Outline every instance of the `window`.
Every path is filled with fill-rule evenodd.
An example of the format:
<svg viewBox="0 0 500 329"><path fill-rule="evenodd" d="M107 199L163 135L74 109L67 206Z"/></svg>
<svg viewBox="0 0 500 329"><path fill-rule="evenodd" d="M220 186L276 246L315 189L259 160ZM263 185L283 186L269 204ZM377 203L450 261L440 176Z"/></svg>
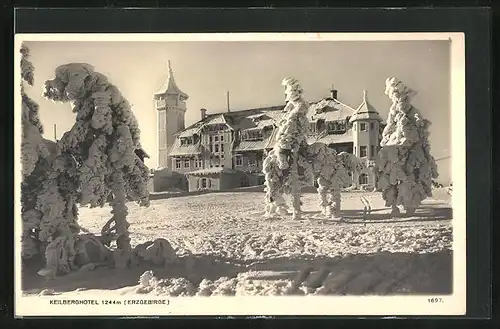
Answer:
<svg viewBox="0 0 500 329"><path fill-rule="evenodd" d="M219 145L217 144L213 145L215 146L215 153L218 153L219 151Z"/></svg>
<svg viewBox="0 0 500 329"><path fill-rule="evenodd" d="M328 122L327 126L328 128L328 132L331 133L344 133L346 129L345 122L334 121L332 122Z"/></svg>
<svg viewBox="0 0 500 329"><path fill-rule="evenodd" d="M263 140L263 134L262 130L247 130L249 131L244 131L242 134L242 140L247 141Z"/></svg>
<svg viewBox="0 0 500 329"><path fill-rule="evenodd" d="M209 136L209 142L212 143L213 139L213 137L211 136Z"/></svg>
<svg viewBox="0 0 500 329"><path fill-rule="evenodd" d="M224 153L221 153L220 155L220 159L224 159Z"/></svg>
<svg viewBox="0 0 500 329"><path fill-rule="evenodd" d="M198 168L202 168L203 166L203 160L201 159L196 159L195 164L196 167Z"/></svg>
<svg viewBox="0 0 500 329"><path fill-rule="evenodd" d="M235 161L236 159L235 163L236 161L236 166L242 166L243 164L243 157L241 155L237 155Z"/></svg>
<svg viewBox="0 0 500 329"><path fill-rule="evenodd" d="M366 157L367 155L367 146L360 146L360 152L359 156L362 157Z"/></svg>
<svg viewBox="0 0 500 329"><path fill-rule="evenodd" d="M368 177L366 173L364 173L359 176L359 183L360 185L364 185L368 184Z"/></svg>
<svg viewBox="0 0 500 329"><path fill-rule="evenodd" d="M370 130L374 130L375 129L375 125L372 121L370 124Z"/></svg>
<svg viewBox="0 0 500 329"><path fill-rule="evenodd" d="M201 183L201 187L203 188L207 188L207 180L206 178L202 178Z"/></svg>
<svg viewBox="0 0 500 329"><path fill-rule="evenodd" d="M213 146L211 143L209 146L209 150L212 154L213 150Z"/></svg>
<svg viewBox="0 0 500 329"><path fill-rule="evenodd" d="M224 135L221 135L220 137L220 141L223 142L224 140Z"/></svg>
<svg viewBox="0 0 500 329"><path fill-rule="evenodd" d="M360 131L367 131L367 124L362 122L363 123L359 123L360 125Z"/></svg>
<svg viewBox="0 0 500 329"><path fill-rule="evenodd" d="M219 136L214 136L214 141L218 141L219 140Z"/></svg>
<svg viewBox="0 0 500 329"><path fill-rule="evenodd" d="M190 166L190 160L189 159L185 159L184 162L184 168L189 168Z"/></svg>
<svg viewBox="0 0 500 329"><path fill-rule="evenodd" d="M220 144L220 152L223 153L224 153L224 144Z"/></svg>
<svg viewBox="0 0 500 329"><path fill-rule="evenodd" d="M249 158L249 166L253 166L253 167L257 166L257 160L254 158Z"/></svg>
<svg viewBox="0 0 500 329"><path fill-rule="evenodd" d="M181 168L181 160L180 159L176 159L175 161L176 165L176 168L179 169Z"/></svg>

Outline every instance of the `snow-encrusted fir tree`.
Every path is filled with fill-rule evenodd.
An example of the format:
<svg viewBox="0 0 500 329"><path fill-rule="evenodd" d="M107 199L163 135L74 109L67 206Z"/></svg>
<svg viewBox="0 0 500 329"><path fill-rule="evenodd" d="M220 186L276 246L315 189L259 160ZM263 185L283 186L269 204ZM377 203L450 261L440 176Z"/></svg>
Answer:
<svg viewBox="0 0 500 329"><path fill-rule="evenodd" d="M425 198L432 196L432 180L438 177L437 167L434 159L430 153L429 134L428 129L431 123L422 117L419 111L409 101L417 93L395 78L387 78L385 93L393 103L389 111L386 128L384 128L380 145L381 149L376 162L376 170L378 177L378 186L387 205L391 207L393 216L400 215L400 207L404 208L407 215L411 216Z"/></svg>
<svg viewBox="0 0 500 329"><path fill-rule="evenodd" d="M297 80L293 78L286 78L281 82L285 89L285 97L286 105L283 111L284 115L277 128L276 142L273 148L267 156L264 162L263 170L266 180L266 216L273 212L283 210L284 202L282 193L291 194L293 213L293 219L300 219L300 210L301 206L300 195L300 176L308 175L310 171L309 165L304 156L307 151L308 144L306 139L309 131L309 122L306 115L309 107L307 103L302 96L303 91Z"/></svg>
<svg viewBox="0 0 500 329"><path fill-rule="evenodd" d="M54 79L45 82L44 97L59 102L70 102L77 119L70 131L66 132L58 142L57 156L49 179L44 183L46 192L43 196L43 204L51 209L44 219L49 228L50 241L46 250L47 266L45 272L65 272L89 262L110 261L119 269L132 265L136 260L131 247L126 217L128 213L126 203L130 200L136 201L143 206L149 206L149 194L147 189L148 169L134 151L141 148L138 123L132 112L128 103L115 86L108 82L105 76L95 71L91 65L83 63L70 63L56 68ZM109 200L112 207L112 218L103 226L102 235L99 239L92 235L76 235L81 230L77 223L77 205L96 207L104 206ZM108 247L116 239L116 248L113 253L108 253Z"/></svg>
<svg viewBox="0 0 500 329"><path fill-rule="evenodd" d="M21 75L22 117L21 121L22 127L21 156L22 171L21 194L21 216L23 225L22 234L22 259L28 259L40 253L42 244L38 236L40 222L42 217L42 214L37 205L37 198L43 182L46 178L46 172L51 166L51 162L50 151L47 144L51 143L42 137L43 129L39 116L39 105L29 97L25 91L25 84L32 86L34 82L34 67L28 59L29 55L29 49L23 44L20 49L21 57Z"/></svg>
<svg viewBox="0 0 500 329"><path fill-rule="evenodd" d="M352 185L352 177L348 174L351 172L360 172L363 168L362 162L355 155L344 152L337 153L335 150L330 148L325 143L316 142L309 146L308 155L311 162L315 177L315 181L320 199L320 208L323 215L337 219L341 219L341 190Z"/></svg>

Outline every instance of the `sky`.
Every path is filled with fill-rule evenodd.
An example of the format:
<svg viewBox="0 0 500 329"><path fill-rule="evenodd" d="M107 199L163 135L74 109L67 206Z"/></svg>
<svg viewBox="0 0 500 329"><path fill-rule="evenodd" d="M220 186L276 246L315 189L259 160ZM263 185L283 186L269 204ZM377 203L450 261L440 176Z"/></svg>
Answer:
<svg viewBox="0 0 500 329"><path fill-rule="evenodd" d="M338 100L355 108L362 102L363 90L367 90L368 99L385 120L392 102L384 94L386 78L394 76L418 92L412 102L432 124L430 128L431 153L437 159L451 156L450 42L439 40L423 40L419 41L266 41L188 41L176 42L42 41L24 42L30 49L30 59L35 68L35 85L27 89L28 95L40 105L40 116L45 129L45 138L54 139L54 124L56 124L58 138L73 125L75 116L71 111L71 104L48 101L41 96L44 81L54 78L54 72L57 66L73 62L89 63L99 72L107 76L111 83L115 84L131 105L140 125L142 146L151 157L145 163L151 168L155 168L157 163L156 116L152 94L163 86L167 78L167 61L170 60L176 82L180 89L189 95L187 102L186 127L200 119L200 108L206 108L209 113L223 112L227 110L226 92L230 93L230 107L232 111L265 106L285 104L281 81L285 76L298 79L304 91L304 98L309 101L315 101L328 96L332 85L338 90ZM450 180L450 161L444 160L438 162L441 179Z"/></svg>

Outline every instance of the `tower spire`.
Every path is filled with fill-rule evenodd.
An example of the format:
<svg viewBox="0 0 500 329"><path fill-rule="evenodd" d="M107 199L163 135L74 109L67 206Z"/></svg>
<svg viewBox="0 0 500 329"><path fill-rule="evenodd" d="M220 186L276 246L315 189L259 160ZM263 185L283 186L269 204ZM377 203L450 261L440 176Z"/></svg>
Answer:
<svg viewBox="0 0 500 329"><path fill-rule="evenodd" d="M363 90L363 102L367 102L367 90Z"/></svg>
<svg viewBox="0 0 500 329"><path fill-rule="evenodd" d="M156 96L160 96L166 94L179 94L181 99L183 100L187 100L188 99L188 95L181 91L179 87L177 85L174 78L172 66L170 60L167 60L167 72L168 70L167 80L163 87L154 94Z"/></svg>

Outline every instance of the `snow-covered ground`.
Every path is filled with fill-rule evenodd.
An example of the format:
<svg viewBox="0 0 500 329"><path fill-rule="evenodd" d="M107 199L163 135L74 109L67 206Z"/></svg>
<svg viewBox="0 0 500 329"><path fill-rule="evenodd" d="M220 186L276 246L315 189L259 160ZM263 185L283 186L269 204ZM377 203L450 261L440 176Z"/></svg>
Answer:
<svg viewBox="0 0 500 329"><path fill-rule="evenodd" d="M129 204L130 231L133 245L161 237L166 238L181 256L177 262L165 268L140 267L126 270L100 268L89 272L79 272L47 281L26 270L23 275L23 293L33 295L47 288L66 295L83 294L87 292L113 294L137 294L139 275L151 269L158 280L148 293L163 295L276 295L299 294L392 294L418 293L448 294L452 292L452 214L449 195L445 189L436 189L432 199L425 200L421 207L412 218L391 219L379 193L367 192L351 192L342 194L344 222L327 220L319 212L317 195L309 192L303 195L303 221L293 221L289 218L264 219L264 194L260 192L231 192L153 200L149 208L140 208L134 204ZM80 209L80 224L88 230L97 233L110 216L109 208L87 209ZM372 214L363 219L361 195L371 202Z"/></svg>

